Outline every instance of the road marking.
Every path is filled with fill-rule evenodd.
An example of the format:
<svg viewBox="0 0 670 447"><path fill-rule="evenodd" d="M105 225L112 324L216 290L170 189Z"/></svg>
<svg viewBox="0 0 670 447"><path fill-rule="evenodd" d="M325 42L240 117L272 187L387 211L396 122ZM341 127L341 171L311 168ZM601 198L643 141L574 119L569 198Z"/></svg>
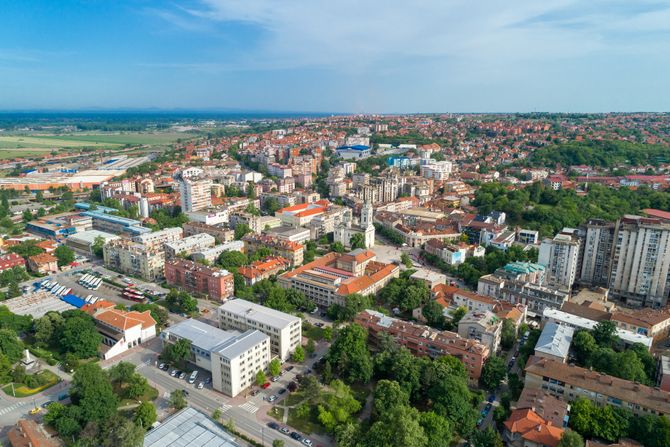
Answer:
<svg viewBox="0 0 670 447"><path fill-rule="evenodd" d="M220 408L222 413L224 413L231 409L232 407L232 405L226 404L222 404Z"/></svg>
<svg viewBox="0 0 670 447"><path fill-rule="evenodd" d="M163 394L163 398L165 399L169 399L170 397L170 393L166 391Z"/></svg>
<svg viewBox="0 0 670 447"><path fill-rule="evenodd" d="M244 404L239 407L241 408L248 412L253 414L257 412L258 411L258 407L249 402L248 402Z"/></svg>
<svg viewBox="0 0 670 447"><path fill-rule="evenodd" d="M30 404L30 402L18 402L10 406L0 409L0 415L3 415L11 412L17 409L26 405Z"/></svg>

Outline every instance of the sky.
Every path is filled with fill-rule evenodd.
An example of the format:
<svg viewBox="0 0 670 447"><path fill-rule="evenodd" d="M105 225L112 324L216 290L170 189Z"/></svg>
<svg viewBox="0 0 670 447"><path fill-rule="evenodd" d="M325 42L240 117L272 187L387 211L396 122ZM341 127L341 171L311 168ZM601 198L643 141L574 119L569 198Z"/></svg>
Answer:
<svg viewBox="0 0 670 447"><path fill-rule="evenodd" d="M257 0L5 0L0 3L0 110L51 109L143 109L242 110L359 113L484 112L579 112L670 111L670 0Z"/></svg>

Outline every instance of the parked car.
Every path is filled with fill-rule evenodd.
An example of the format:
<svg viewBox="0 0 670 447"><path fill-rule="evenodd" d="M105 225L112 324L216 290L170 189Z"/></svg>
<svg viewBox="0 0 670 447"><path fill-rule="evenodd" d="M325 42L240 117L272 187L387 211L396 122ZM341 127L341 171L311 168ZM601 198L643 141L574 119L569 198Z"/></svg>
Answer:
<svg viewBox="0 0 670 447"><path fill-rule="evenodd" d="M291 432L290 431L288 428L284 427L281 427L280 426L279 431L282 433L286 435L287 435Z"/></svg>
<svg viewBox="0 0 670 447"><path fill-rule="evenodd" d="M268 402L274 402L277 398L277 396L276 395L272 395L268 397Z"/></svg>
<svg viewBox="0 0 670 447"><path fill-rule="evenodd" d="M301 442L305 445L311 447L313 444L311 440L307 438L303 438Z"/></svg>
<svg viewBox="0 0 670 447"><path fill-rule="evenodd" d="M171 370L170 376L175 377L180 373L180 371L176 369L175 368L172 372Z"/></svg>
<svg viewBox="0 0 670 447"><path fill-rule="evenodd" d="M293 367L295 366L291 365L287 367L285 371L288 372L289 372L295 368Z"/></svg>
<svg viewBox="0 0 670 447"><path fill-rule="evenodd" d="M273 377L272 377L271 381L273 382L277 382L279 380L280 376L275 376Z"/></svg>
<svg viewBox="0 0 670 447"><path fill-rule="evenodd" d="M265 389L269 388L271 384L270 382L267 382L263 384L262 387L264 389Z"/></svg>
<svg viewBox="0 0 670 447"><path fill-rule="evenodd" d="M55 402L50 400L46 402L41 405L41 406L43 409L47 409L47 407L53 403Z"/></svg>
<svg viewBox="0 0 670 447"><path fill-rule="evenodd" d="M185 396L188 396L189 395L189 391L185 389L180 390L183 392Z"/></svg>
<svg viewBox="0 0 670 447"><path fill-rule="evenodd" d="M198 389L203 389L204 387L204 382L199 382L197 386Z"/></svg>
<svg viewBox="0 0 670 447"><path fill-rule="evenodd" d="M294 431L295 432L291 432L290 437L298 441L300 441L302 440L302 436L298 433Z"/></svg>
<svg viewBox="0 0 670 447"><path fill-rule="evenodd" d="M164 366L165 368L165 363L160 363L158 367L159 367L159 369L163 370Z"/></svg>
<svg viewBox="0 0 670 447"><path fill-rule="evenodd" d="M488 396L487 401L487 402L492 403L495 401L495 396L496 395L492 394Z"/></svg>
<svg viewBox="0 0 670 447"><path fill-rule="evenodd" d="M287 389L285 388L283 388L279 390L278 393L278 394L282 395L280 394L283 394L287 392Z"/></svg>
<svg viewBox="0 0 670 447"><path fill-rule="evenodd" d="M269 427L276 430L279 430L280 427L279 424L278 424L274 422L270 422L266 425Z"/></svg>
<svg viewBox="0 0 670 447"><path fill-rule="evenodd" d="M186 373L184 372L180 372L179 376L177 377L180 379L184 379L186 377Z"/></svg>

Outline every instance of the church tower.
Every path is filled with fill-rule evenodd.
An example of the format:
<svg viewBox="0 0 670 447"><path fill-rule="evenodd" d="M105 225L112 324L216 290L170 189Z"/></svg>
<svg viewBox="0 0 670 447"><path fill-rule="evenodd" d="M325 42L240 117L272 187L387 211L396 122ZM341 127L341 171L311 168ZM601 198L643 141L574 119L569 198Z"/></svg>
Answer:
<svg viewBox="0 0 670 447"><path fill-rule="evenodd" d="M373 209L370 203L366 201L361 208L360 227L364 229L373 226Z"/></svg>

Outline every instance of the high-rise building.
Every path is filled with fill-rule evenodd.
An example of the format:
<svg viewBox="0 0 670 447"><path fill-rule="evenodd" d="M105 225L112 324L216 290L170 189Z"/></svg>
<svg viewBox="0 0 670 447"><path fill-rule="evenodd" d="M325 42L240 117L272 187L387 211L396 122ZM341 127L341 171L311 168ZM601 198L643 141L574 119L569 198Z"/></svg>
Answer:
<svg viewBox="0 0 670 447"><path fill-rule="evenodd" d="M606 286L609 280L609 271L614 237L615 223L609 222L598 219L590 219L586 225L586 233L584 241L582 259L582 266L579 281L580 283L591 286Z"/></svg>
<svg viewBox="0 0 670 447"><path fill-rule="evenodd" d="M191 168L182 171L175 176L175 180L178 182L180 192L181 208L183 212L191 212L205 209L211 206L211 193L212 183L211 179L204 177L202 170L195 168Z"/></svg>
<svg viewBox="0 0 670 447"><path fill-rule="evenodd" d="M617 222L616 227L609 282L610 292L613 296L625 300L627 304L638 306L659 307L666 305L670 291L670 222L655 218L626 215Z"/></svg>
<svg viewBox="0 0 670 447"><path fill-rule="evenodd" d="M578 230L565 228L552 239L547 238L542 241L539 252L538 263L544 265L546 269L547 280L550 285L569 290L576 280L578 270L580 247L580 239L578 235Z"/></svg>

